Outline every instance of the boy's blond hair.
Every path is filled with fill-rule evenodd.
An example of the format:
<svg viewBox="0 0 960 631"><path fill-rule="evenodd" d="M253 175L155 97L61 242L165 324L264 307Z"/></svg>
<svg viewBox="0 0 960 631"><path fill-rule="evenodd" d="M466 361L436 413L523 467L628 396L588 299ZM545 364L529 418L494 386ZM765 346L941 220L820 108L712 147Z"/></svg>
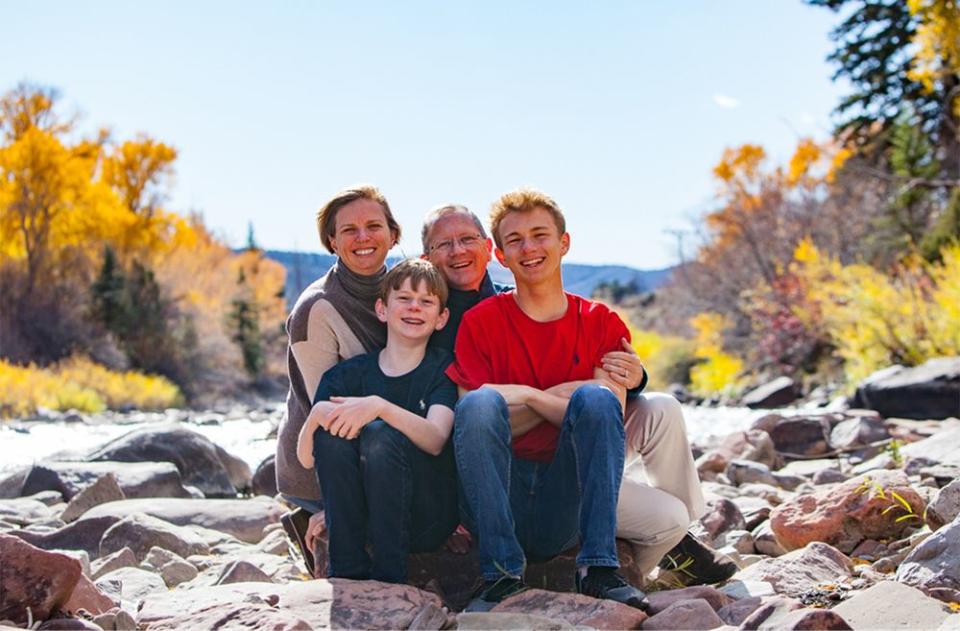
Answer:
<svg viewBox="0 0 960 631"><path fill-rule="evenodd" d="M531 188L524 187L504 194L491 206L490 219L492 236L498 248L502 250L503 246L499 232L499 226L504 217L513 212L529 212L541 207L551 214L558 229L560 236L566 232L565 218L556 202L550 197L541 191Z"/></svg>
<svg viewBox="0 0 960 631"><path fill-rule="evenodd" d="M440 271L431 263L424 259L413 258L404 260L400 262L388 271L381 282L379 297L386 304L390 292L400 290L405 280L410 280L410 288L417 289L422 281L426 284L427 292L438 297L441 311L445 308L449 293L446 281Z"/></svg>

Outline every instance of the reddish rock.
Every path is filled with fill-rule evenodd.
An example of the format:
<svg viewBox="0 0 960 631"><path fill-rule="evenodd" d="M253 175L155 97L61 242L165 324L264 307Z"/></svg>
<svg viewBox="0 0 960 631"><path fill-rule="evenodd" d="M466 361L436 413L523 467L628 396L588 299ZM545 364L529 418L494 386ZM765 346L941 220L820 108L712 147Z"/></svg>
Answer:
<svg viewBox="0 0 960 631"><path fill-rule="evenodd" d="M944 588L952 590L960 590L960 517L936 531L913 549L897 570L897 581L928 591L937 588Z"/></svg>
<svg viewBox="0 0 960 631"><path fill-rule="evenodd" d="M830 444L833 449L845 449L863 446L889 438L889 433L885 425L879 418L859 417L842 421L834 427L830 435Z"/></svg>
<svg viewBox="0 0 960 631"><path fill-rule="evenodd" d="M740 629L747 631L753 631L762 628L777 628L776 623L795 610L803 608L803 604L792 598L781 596L777 596L767 599L751 614L740 623Z"/></svg>
<svg viewBox="0 0 960 631"><path fill-rule="evenodd" d="M764 464L773 469L781 462L769 433L761 429L751 429L746 431L736 432L729 435L722 441L717 450L724 456L727 462L737 459L748 460Z"/></svg>
<svg viewBox="0 0 960 631"><path fill-rule="evenodd" d="M121 519L116 516L89 518L84 517L55 531L40 533L19 530L8 533L20 538L34 546L45 550L62 549L83 550L87 552L92 560L100 556L100 541L104 532Z"/></svg>
<svg viewBox="0 0 960 631"><path fill-rule="evenodd" d="M693 586L679 589L665 590L648 593L649 606L648 613L652 616L663 611L675 603L695 599L701 599L709 603L715 611L733 602L733 598L711 586Z"/></svg>
<svg viewBox="0 0 960 631"><path fill-rule="evenodd" d="M178 616L150 625L150 631L178 631L184 629L195 631L217 631L221 629L268 629L272 631L309 631L315 628L301 618L286 611L276 609L266 604L241 602L215 605L208 608Z"/></svg>
<svg viewBox="0 0 960 631"><path fill-rule="evenodd" d="M90 510L88 516L109 515L123 517L132 513L139 512L179 526L195 525L225 533L247 543L258 543L263 537L264 528L273 523L278 523L283 511L279 504L271 498L256 497L249 499L195 499L173 498L133 499L102 504Z"/></svg>
<svg viewBox="0 0 960 631"><path fill-rule="evenodd" d="M936 496L929 505L926 512L926 519L928 524L932 530L936 530L949 523L955 519L960 513L960 479L955 479L938 491Z"/></svg>
<svg viewBox="0 0 960 631"><path fill-rule="evenodd" d="M717 612L720 617L726 624L734 626L739 626L755 611L762 606L764 600L760 597L752 596L736 600L721 608Z"/></svg>
<svg viewBox="0 0 960 631"><path fill-rule="evenodd" d="M314 628L407 629L427 604L440 608L443 604L438 596L407 585L397 585L371 581L353 581L341 579L318 579L286 584L252 583L240 583L158 593L147 596L139 610L137 622L150 628L178 617L192 615L212 608L251 602L265 604L302 619Z"/></svg>
<svg viewBox="0 0 960 631"><path fill-rule="evenodd" d="M30 467L23 482L22 495L28 495L46 490L54 490L61 493L65 501L69 501L84 488L88 486L107 473L114 474L120 487L127 498L146 497L189 497L190 493L183 486L179 471L173 464L165 462L120 462L112 461L91 463L76 462L42 461Z"/></svg>
<svg viewBox="0 0 960 631"><path fill-rule="evenodd" d="M706 501L706 512L700 521L712 540L726 532L746 529L746 520L734 501L724 498L715 498Z"/></svg>
<svg viewBox="0 0 960 631"><path fill-rule="evenodd" d="M442 597L445 604L453 610L461 610L470 600L480 579L480 570L475 547L466 554L457 554L442 548L433 552L408 555L408 581L411 585L437 593ZM528 564L525 576L527 583L553 591L569 592L575 589L574 576L576 568L575 560L580 547L574 547L547 561ZM636 550L633 544L622 539L616 539L621 574L633 585L642 585L644 581L643 573L636 561ZM316 550L315 561L317 577L325 577L327 570L327 541L322 538Z"/></svg>
<svg viewBox="0 0 960 631"><path fill-rule="evenodd" d="M60 518L67 523L74 521L95 506L109 502L126 499L126 496L118 483L116 476L112 473L107 473L91 485L85 488L72 498Z"/></svg>
<svg viewBox="0 0 960 631"><path fill-rule="evenodd" d="M768 431L777 451L786 455L818 456L827 453L829 449L829 438L831 431L831 424L829 418L822 416L810 417L788 417L782 419Z"/></svg>
<svg viewBox="0 0 960 631"><path fill-rule="evenodd" d="M769 620L757 627L758 631L845 631L853 629L841 616L831 610L821 609L803 608L787 613L774 621Z"/></svg>
<svg viewBox="0 0 960 631"><path fill-rule="evenodd" d="M44 622L36 627L37 631L102 631L101 627L89 621L82 618L54 618Z"/></svg>
<svg viewBox="0 0 960 631"><path fill-rule="evenodd" d="M236 560L224 566L216 582L217 585L245 582L263 582L270 583L274 581L261 569L255 565L247 561L241 560Z"/></svg>
<svg viewBox="0 0 960 631"><path fill-rule="evenodd" d="M252 482L252 490L255 495L263 495L273 497L278 494L276 476L275 454L271 454L259 464L253 475Z"/></svg>
<svg viewBox="0 0 960 631"><path fill-rule="evenodd" d="M770 520L772 529L779 543L787 550L801 548L814 540L828 543L848 554L864 539L897 539L911 526L920 525L924 509L923 498L910 486L906 475L901 471L878 470L852 479L832 487L797 496L772 510ZM908 512L893 496L894 491L910 505L917 519L897 520Z"/></svg>
<svg viewBox="0 0 960 631"><path fill-rule="evenodd" d="M10 620L17 624L25 624L28 620L28 608L34 621L47 619L51 613L66 603L82 575L82 568L80 562L66 555L44 551L31 545L16 537L0 534L0 587L0 620Z"/></svg>
<svg viewBox="0 0 960 631"><path fill-rule="evenodd" d="M205 554L209 552L209 547L199 536L192 531L141 513L135 513L127 516L109 528L103 535L100 546L100 555L107 555L127 547L133 551L138 560L143 560L154 546L168 550L184 558L193 554Z"/></svg>
<svg viewBox="0 0 960 631"><path fill-rule="evenodd" d="M221 586L195 588L189 590L161 591L145 596L137 612L137 624L151 628L154 625L182 615L186 615L220 605L227 605L239 602L260 600L274 606L279 602L281 592L285 586L261 583L238 583ZM328 581L310 581L306 583L311 585L321 583L326 585ZM328 595L331 590L327 587Z"/></svg>
<svg viewBox="0 0 960 631"><path fill-rule="evenodd" d="M662 612L651 617L643 623L643 630L701 629L705 630L712 629L725 625L723 621L705 599L692 599L673 603Z"/></svg>
<svg viewBox="0 0 960 631"><path fill-rule="evenodd" d="M167 585L159 574L136 567L122 567L101 576L95 583L101 590L125 601L136 604L149 595L168 591Z"/></svg>
<svg viewBox="0 0 960 631"><path fill-rule="evenodd" d="M647 618L647 614L638 609L609 600L601 600L574 593L561 593L537 589L533 589L510 598L496 606L492 611L496 613L533 613L550 618L563 620L574 626L585 626L597 629L638 629Z"/></svg>
<svg viewBox="0 0 960 631"><path fill-rule="evenodd" d="M841 578L851 576L852 566L850 559L834 548L824 543L814 542L802 549L794 551L777 558L764 559L738 572L731 580L748 581L762 581L770 583L777 593L795 597L810 588L825 582L834 582Z"/></svg>
<svg viewBox="0 0 960 631"><path fill-rule="evenodd" d="M929 597L919 590L894 581L882 581L863 591L852 592L852 597L831 609L856 629L936 629L945 619L951 615L941 602Z"/></svg>
<svg viewBox="0 0 960 631"><path fill-rule="evenodd" d="M801 391L801 386L788 376L782 376L759 385L744 394L741 399L741 404L752 409L771 409L788 405L798 398Z"/></svg>
<svg viewBox="0 0 960 631"><path fill-rule="evenodd" d="M703 479L708 474L712 474L723 473L727 468L729 461L725 454L718 449L714 449L706 452L699 457L695 462L697 470Z"/></svg>
<svg viewBox="0 0 960 631"><path fill-rule="evenodd" d="M510 613L470 612L456 615L455 628L461 631L510 631L515 630L536 631L572 631L575 627L562 620L557 620L534 614Z"/></svg>
<svg viewBox="0 0 960 631"><path fill-rule="evenodd" d="M138 562L133 552L129 548L125 547L116 552L96 560L91 565L91 578L97 580L103 575L120 568L136 566Z"/></svg>
<svg viewBox="0 0 960 631"><path fill-rule="evenodd" d="M70 597L62 607L64 611L75 613L82 609L93 615L102 614L121 604L106 594L96 586L90 578L81 575Z"/></svg>

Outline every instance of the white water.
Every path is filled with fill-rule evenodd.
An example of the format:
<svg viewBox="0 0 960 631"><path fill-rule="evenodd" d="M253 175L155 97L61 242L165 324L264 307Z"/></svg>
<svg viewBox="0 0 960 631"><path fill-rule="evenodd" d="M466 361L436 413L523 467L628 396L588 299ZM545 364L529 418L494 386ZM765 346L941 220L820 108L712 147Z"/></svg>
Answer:
<svg viewBox="0 0 960 631"><path fill-rule="evenodd" d="M50 421L52 422L6 423L0 425L0 468L12 465L26 464L46 458L56 453L66 451L82 453L90 451L134 429L149 426L152 422L130 423L104 423L91 425L77 422ZM202 434L231 453L243 459L253 468L274 451L276 440L266 438L273 426L270 420L253 421L248 419L235 419L216 424L203 424L185 423L186 426ZM748 428L753 421L774 410L752 410L740 407L703 407L683 406L690 441L702 445L710 445L729 433ZM785 414L793 414L804 411L795 408L776 411Z"/></svg>

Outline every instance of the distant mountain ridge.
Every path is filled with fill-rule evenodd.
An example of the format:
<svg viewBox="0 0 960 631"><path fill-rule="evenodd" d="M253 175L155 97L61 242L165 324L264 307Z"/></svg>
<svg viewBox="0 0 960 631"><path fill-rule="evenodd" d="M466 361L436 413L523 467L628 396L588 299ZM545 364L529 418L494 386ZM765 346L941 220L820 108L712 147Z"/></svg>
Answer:
<svg viewBox="0 0 960 631"><path fill-rule="evenodd" d="M592 295L596 287L602 283L626 285L634 282L640 291L652 291L664 283L669 276L673 268L642 270L620 265L594 265L570 263L563 265L564 285L567 291L588 297ZM284 265L287 271L285 293L288 305L292 305L302 290L308 285L325 274L335 262L336 257L329 254L271 250L266 250L266 256ZM488 268L494 281L511 285L513 281L510 271L493 261ZM390 257L387 265L392 265L399 261L400 257Z"/></svg>

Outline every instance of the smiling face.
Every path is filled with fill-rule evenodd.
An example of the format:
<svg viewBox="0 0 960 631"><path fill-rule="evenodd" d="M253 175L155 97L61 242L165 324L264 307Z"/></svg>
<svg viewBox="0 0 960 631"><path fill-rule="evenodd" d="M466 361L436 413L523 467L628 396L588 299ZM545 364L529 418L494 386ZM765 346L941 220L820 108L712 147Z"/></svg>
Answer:
<svg viewBox="0 0 960 631"><path fill-rule="evenodd" d="M427 239L428 248L427 259L437 267L446 279L449 287L460 290L473 291L478 289L485 275L487 266L491 258L491 239L482 237L473 219L466 213L457 212L443 215L433 224Z"/></svg>
<svg viewBox="0 0 960 631"><path fill-rule="evenodd" d="M420 281L416 287L412 287L410 278L404 280L398 289L391 289L387 295L386 301L378 299L375 307L378 318L387 324L388 336L397 336L414 341L427 340L434 331L442 329L446 323L449 314L446 308L441 308L441 298L430 292L426 281Z"/></svg>
<svg viewBox="0 0 960 631"><path fill-rule="evenodd" d="M335 219L335 229L330 238L331 248L351 271L363 275L373 275L383 267L387 254L395 242L397 236L389 227L384 209L378 202L361 197L345 205L338 210Z"/></svg>
<svg viewBox="0 0 960 631"><path fill-rule="evenodd" d="M568 232L561 234L553 216L546 208L536 207L532 210L510 212L501 219L497 227L499 240L503 247L495 250L498 260L512 272L518 285L536 285L546 282L555 282L560 280L560 265L562 257L568 252L570 240Z"/></svg>

